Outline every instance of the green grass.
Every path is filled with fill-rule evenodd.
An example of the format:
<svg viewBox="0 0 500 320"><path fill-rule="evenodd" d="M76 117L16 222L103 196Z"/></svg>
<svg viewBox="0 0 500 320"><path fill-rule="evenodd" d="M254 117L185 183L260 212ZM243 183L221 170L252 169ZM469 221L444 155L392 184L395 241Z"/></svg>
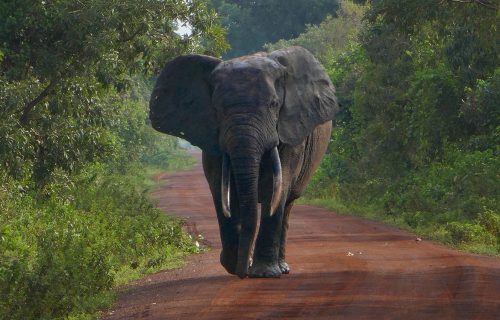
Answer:
<svg viewBox="0 0 500 320"><path fill-rule="evenodd" d="M297 203L307 204L331 210L340 215L347 215L361 217L367 219L384 223L409 231L419 234L416 230L411 229L404 221L404 220L398 217L391 217L380 214L375 206L365 206L347 205L335 199L321 198L301 198Z"/></svg>
<svg viewBox="0 0 500 320"><path fill-rule="evenodd" d="M500 256L498 233L499 220L497 214L491 211L484 214L484 219L488 220L487 222L475 221L469 223L455 221L453 213L448 215L448 221L438 221L438 216L433 219L421 214L420 219L425 220L429 220L425 223L414 223L409 219L409 215L392 215L384 214L382 210L374 205L363 206L359 205L348 205L336 199L328 198L301 198L297 203L307 204L332 210L341 215L351 215L377 221L403 229L412 232L422 238L435 241L458 250L479 254L494 256ZM484 225L490 225L490 231L484 229ZM413 214L411 218L418 217L418 214Z"/></svg>
<svg viewBox="0 0 500 320"><path fill-rule="evenodd" d="M195 158L183 150L179 150L173 154L169 154L168 160L147 162L147 161L139 165L135 171L137 172L134 176L135 181L133 183L140 186L151 193L159 189L164 182L158 183L156 178L163 173L183 171L191 169L196 163Z"/></svg>

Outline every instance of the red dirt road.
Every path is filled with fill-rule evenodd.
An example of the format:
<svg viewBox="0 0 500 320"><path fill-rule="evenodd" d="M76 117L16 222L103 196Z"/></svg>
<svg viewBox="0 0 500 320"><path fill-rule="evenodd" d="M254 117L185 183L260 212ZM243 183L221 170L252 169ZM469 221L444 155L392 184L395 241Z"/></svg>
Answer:
<svg viewBox="0 0 500 320"><path fill-rule="evenodd" d="M427 241L416 242L414 235L374 222L354 217L340 216L326 210L300 204L292 210L287 254L292 273L277 279L240 279L226 273L219 263L220 244L216 219L209 190L199 163L192 171L167 174L160 177L168 182L153 195L162 209L187 219L190 232L204 235L204 243L213 248L208 252L192 256L185 267L148 276L124 290L113 310L107 315L107 319L313 319L500 319L500 259L466 254L445 248Z"/></svg>

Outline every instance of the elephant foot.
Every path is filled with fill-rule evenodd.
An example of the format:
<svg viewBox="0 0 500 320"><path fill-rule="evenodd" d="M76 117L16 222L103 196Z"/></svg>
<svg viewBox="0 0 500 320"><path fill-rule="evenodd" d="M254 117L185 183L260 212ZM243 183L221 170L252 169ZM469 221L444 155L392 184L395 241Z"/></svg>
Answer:
<svg viewBox="0 0 500 320"><path fill-rule="evenodd" d="M266 263L254 261L250 269L249 268L249 272L248 276L251 278L278 278L280 277L282 273L277 263Z"/></svg>
<svg viewBox="0 0 500 320"><path fill-rule="evenodd" d="M235 275L236 273L237 255L235 254L229 254L224 250L222 250L220 256L220 261L221 265L225 268L228 273Z"/></svg>
<svg viewBox="0 0 500 320"><path fill-rule="evenodd" d="M284 260L280 260L278 264L282 274L289 274L290 270L290 268L288 264Z"/></svg>

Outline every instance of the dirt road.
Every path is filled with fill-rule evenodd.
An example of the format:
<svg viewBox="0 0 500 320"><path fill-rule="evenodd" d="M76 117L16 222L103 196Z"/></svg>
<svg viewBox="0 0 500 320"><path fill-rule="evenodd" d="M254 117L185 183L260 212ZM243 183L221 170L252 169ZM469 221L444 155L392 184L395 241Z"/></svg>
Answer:
<svg viewBox="0 0 500 320"><path fill-rule="evenodd" d="M162 209L188 219L190 231L205 236L204 243L213 248L209 252L192 256L184 268L159 273L140 280L121 294L118 303L105 319L340 319L500 319L500 259L476 256L454 251L426 241L416 242L416 236L378 223L353 217L340 216L323 209L300 205L292 210L287 259L291 267L291 273L279 279L240 279L226 273L219 263L220 248L217 224L208 187L204 179L201 166L197 165L192 171L162 175L167 183L153 195Z"/></svg>

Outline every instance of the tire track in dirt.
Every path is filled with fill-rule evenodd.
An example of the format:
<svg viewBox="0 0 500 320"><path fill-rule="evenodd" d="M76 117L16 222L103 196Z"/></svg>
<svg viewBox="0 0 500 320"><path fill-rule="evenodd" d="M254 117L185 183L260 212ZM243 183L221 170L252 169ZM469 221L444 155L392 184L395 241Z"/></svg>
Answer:
<svg viewBox="0 0 500 320"><path fill-rule="evenodd" d="M292 211L287 253L292 272L279 279L239 279L226 273L219 263L220 246L217 223L209 190L199 162L192 170L161 175L158 179L165 183L153 194L160 208L187 219L189 230L204 235L204 243L213 248L208 252L191 256L183 268L166 271L146 277L123 290L116 305L104 319L345 319L500 319L500 259L473 255L455 251L427 241L417 242L414 235L382 224L354 217L336 215L328 210L302 205L295 206ZM195 154L199 161L201 155Z"/></svg>

